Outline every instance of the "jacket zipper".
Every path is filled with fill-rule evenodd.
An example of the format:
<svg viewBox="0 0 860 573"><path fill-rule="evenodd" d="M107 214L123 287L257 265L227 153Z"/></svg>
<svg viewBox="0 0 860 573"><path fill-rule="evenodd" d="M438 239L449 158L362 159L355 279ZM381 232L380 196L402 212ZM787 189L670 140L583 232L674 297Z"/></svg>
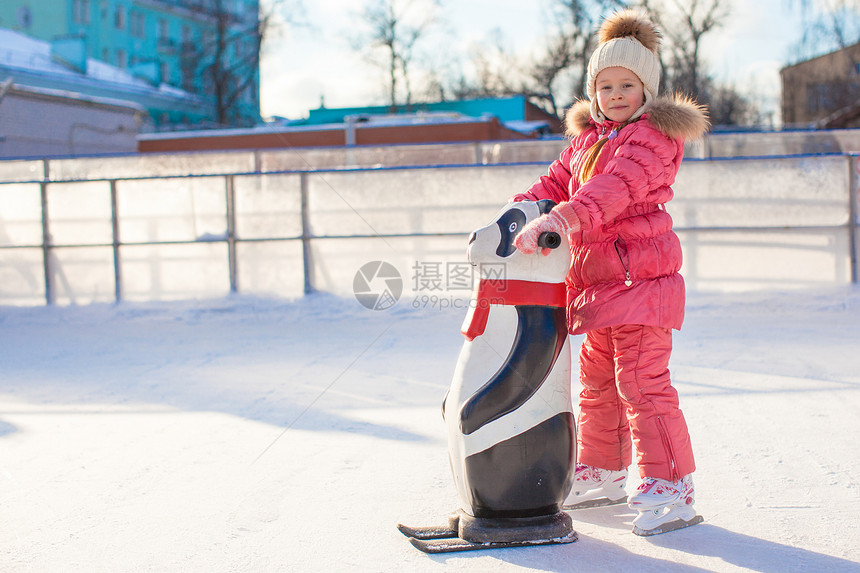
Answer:
<svg viewBox="0 0 860 573"><path fill-rule="evenodd" d="M678 474L676 460L669 436L661 417L657 416L656 418L659 431L664 448L670 464L670 475L672 483L676 483L682 478Z"/></svg>
<svg viewBox="0 0 860 573"><path fill-rule="evenodd" d="M628 287L632 286L631 274L628 266L620 252L619 245L620 238L616 238L614 245L615 249L625 273L626 277L624 283Z"/></svg>

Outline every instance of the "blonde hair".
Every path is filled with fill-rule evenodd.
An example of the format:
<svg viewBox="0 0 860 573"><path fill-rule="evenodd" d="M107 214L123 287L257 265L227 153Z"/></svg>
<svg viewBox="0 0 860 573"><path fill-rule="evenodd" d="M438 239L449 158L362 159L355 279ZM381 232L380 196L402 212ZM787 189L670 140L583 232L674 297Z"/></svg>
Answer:
<svg viewBox="0 0 860 573"><path fill-rule="evenodd" d="M603 148L610 139L608 136L606 137L600 137L586 152L585 160L583 162L579 174L579 181L582 185L589 180L593 175L601 152ZM637 120L628 120L613 130L618 133L622 128Z"/></svg>
<svg viewBox="0 0 860 573"><path fill-rule="evenodd" d="M601 151L604 145L608 142L608 138L600 138L587 150L585 160L583 161L579 175L579 181L582 185L592 177Z"/></svg>

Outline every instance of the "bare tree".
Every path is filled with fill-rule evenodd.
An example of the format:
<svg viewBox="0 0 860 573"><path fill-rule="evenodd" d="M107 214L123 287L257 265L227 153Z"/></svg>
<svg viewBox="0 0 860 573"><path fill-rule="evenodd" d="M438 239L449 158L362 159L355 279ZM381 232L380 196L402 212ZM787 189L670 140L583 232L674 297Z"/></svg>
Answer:
<svg viewBox="0 0 860 573"><path fill-rule="evenodd" d="M588 62L591 54L596 46L596 30L602 17L612 10L625 7L626 3L622 0L556 0L550 10L551 27L541 53L531 61L519 60L507 51L500 33L496 32L495 41L483 46L472 58L477 74L476 82L470 82L462 79L458 87L452 91L457 95L496 97L510 95L524 95L536 103L543 103L548 112L560 116L564 108L574 100L584 96ZM565 76L571 77L572 81L560 85Z"/></svg>
<svg viewBox="0 0 860 573"><path fill-rule="evenodd" d="M184 87L189 88L194 77L203 77L203 92L213 99L213 120L220 125L255 125L259 120L259 64L264 42L276 25L279 15L289 14L281 20L289 22L294 14L301 11L301 0L266 0L265 4L258 4L256 12L240 12L231 8L236 4L225 0L208 0L208 5L193 9L202 11L212 24L210 31L198 42L184 41L182 48L182 66L186 80Z"/></svg>
<svg viewBox="0 0 860 573"><path fill-rule="evenodd" d="M761 110L760 106L749 98L744 96L731 86L708 85L707 89L709 96L708 104L710 121L715 125L736 126L760 126L766 123L767 119Z"/></svg>
<svg viewBox="0 0 860 573"><path fill-rule="evenodd" d="M557 116L561 114L554 93L555 85L560 76L575 63L575 38L561 29L558 34L549 38L543 56L535 63L531 70L531 76L539 90L543 93L549 107L550 112Z"/></svg>
<svg viewBox="0 0 860 573"><path fill-rule="evenodd" d="M586 92L587 68L591 53L596 48L597 38L595 31L598 27L602 17L614 10L626 7L627 2L620 0L556 0L551 8L551 15L556 27L548 36L544 52L534 63L531 76L539 92L545 93L552 112L559 116L560 109L557 103L557 83L564 73L572 76L571 89L572 93L568 92L565 105L571 100L584 97Z"/></svg>
<svg viewBox="0 0 860 573"><path fill-rule="evenodd" d="M682 92L700 100L708 100L705 87L710 81L710 77L704 70L704 65L701 59L701 47L705 36L725 23L730 15L728 5L722 0L643 0L642 6L661 29L667 42L664 42L664 56L668 52L669 62L664 61L664 82L670 91Z"/></svg>
<svg viewBox="0 0 860 573"><path fill-rule="evenodd" d="M798 10L803 18L804 26L802 36L796 47L796 52L799 58L808 58L830 51L838 50L854 44L860 41L860 0L784 0L789 10Z"/></svg>
<svg viewBox="0 0 860 573"><path fill-rule="evenodd" d="M364 9L363 18L369 29L367 36L358 40L355 47L368 51L370 60L386 69L387 79L388 102L394 109L401 101L407 105L412 104L413 90L412 65L416 56L419 43L426 37L427 33L438 21L437 8L441 5L441 0L372 0ZM400 99L400 92L404 92L403 99ZM403 89L398 87L402 81Z"/></svg>
<svg viewBox="0 0 860 573"><path fill-rule="evenodd" d="M215 34L212 40L213 48L211 60L205 64L205 76L210 79L215 102L216 121L220 124L243 124L249 121L244 115L237 105L241 98L258 99L256 93L248 93L249 89L259 85L259 58L267 21L262 18L241 19L241 16L232 14L225 8L225 0L214 0L212 14L216 19ZM236 56L231 58L229 52L232 48Z"/></svg>
<svg viewBox="0 0 860 573"><path fill-rule="evenodd" d="M807 109L815 109L826 116L818 118L818 124L827 127L844 126L844 121L856 112L860 98L860 89L856 80L857 71L860 67L860 50L857 45L860 40L860 0L786 0L790 9L798 9L803 17L804 26L802 35L794 50L798 60L809 59L832 52L839 52L829 59L827 67L817 67L807 68Z"/></svg>
<svg viewBox="0 0 860 573"><path fill-rule="evenodd" d="M521 72L522 64L515 55L509 52L507 39L499 28L493 30L489 38L478 46L472 47L469 59L474 69L474 76L471 80L461 73L454 82L451 88L451 92L455 98L503 97L522 93L528 90L525 85L526 76Z"/></svg>
<svg viewBox="0 0 860 573"><path fill-rule="evenodd" d="M765 119L757 103L742 95L732 86L717 84L709 72L701 56L702 45L706 38L725 23L730 18L730 9L726 0L642 0L638 4L660 28L664 37L661 61L663 89L668 92L680 92L691 96L700 103L708 106L711 121L716 125L759 125Z"/></svg>

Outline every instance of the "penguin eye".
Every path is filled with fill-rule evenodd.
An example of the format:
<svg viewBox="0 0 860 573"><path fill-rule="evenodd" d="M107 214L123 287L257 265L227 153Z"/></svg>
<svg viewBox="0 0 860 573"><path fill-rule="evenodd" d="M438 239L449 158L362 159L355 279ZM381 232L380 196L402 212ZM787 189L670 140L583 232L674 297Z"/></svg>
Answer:
<svg viewBox="0 0 860 573"><path fill-rule="evenodd" d="M518 227L517 222L512 222L509 227L509 231L512 233L516 231Z"/></svg>

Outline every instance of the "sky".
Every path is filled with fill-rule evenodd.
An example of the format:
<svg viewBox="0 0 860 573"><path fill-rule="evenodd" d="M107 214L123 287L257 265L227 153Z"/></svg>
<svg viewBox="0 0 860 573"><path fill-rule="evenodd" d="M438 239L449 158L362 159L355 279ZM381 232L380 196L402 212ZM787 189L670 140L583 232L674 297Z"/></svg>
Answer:
<svg viewBox="0 0 860 573"><path fill-rule="evenodd" d="M323 100L327 107L344 107L381 104L385 102L383 70L369 63L352 45L360 27L360 9L365 3L340 0L315 0L305 3L304 26L284 26L266 47L261 64L261 110L264 118L275 116L294 118L306 117L309 109L317 108ZM707 68L721 82L733 84L764 105L772 107L778 105L780 90L779 69L792 62L792 47L800 41L802 22L797 10L789 11L788 6L800 4L789 0L729 0L731 15L726 24L705 39L702 47ZM548 12L549 0L527 3L520 0L448 0L442 12L447 28L428 38L435 63L457 66L472 47L489 45L495 35L501 35L508 51L523 56L534 53L542 46L542 37L550 27Z"/></svg>

